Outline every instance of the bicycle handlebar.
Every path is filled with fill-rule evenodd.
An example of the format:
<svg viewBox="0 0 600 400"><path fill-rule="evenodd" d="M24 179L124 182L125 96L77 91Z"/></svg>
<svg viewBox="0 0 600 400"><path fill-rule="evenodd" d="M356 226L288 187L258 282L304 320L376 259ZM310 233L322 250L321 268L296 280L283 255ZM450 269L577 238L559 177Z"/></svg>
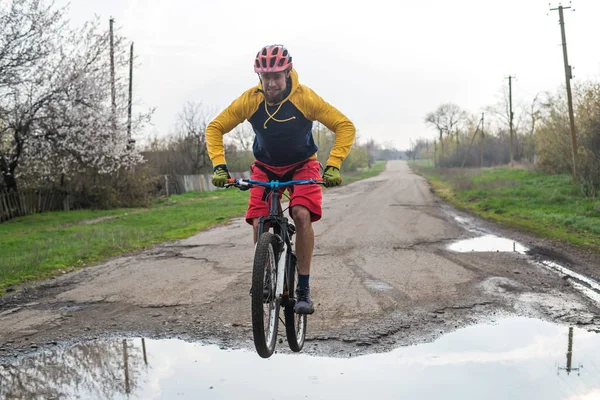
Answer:
<svg viewBox="0 0 600 400"><path fill-rule="evenodd" d="M224 185L227 187L234 186L243 189L247 189L255 185L267 187L272 189L276 189L288 186L296 185L315 184L325 184L322 178L317 179L299 180L295 180L284 182L280 182L276 180L265 182L248 179L228 178L228 184Z"/></svg>

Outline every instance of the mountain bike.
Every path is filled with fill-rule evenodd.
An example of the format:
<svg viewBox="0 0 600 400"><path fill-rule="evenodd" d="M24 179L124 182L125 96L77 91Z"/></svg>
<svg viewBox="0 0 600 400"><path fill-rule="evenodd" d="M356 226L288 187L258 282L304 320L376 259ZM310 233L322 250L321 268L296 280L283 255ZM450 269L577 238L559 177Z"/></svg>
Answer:
<svg viewBox="0 0 600 400"><path fill-rule="evenodd" d="M295 314L294 307L296 302L295 293L297 281L297 260L293 247L293 237L295 233L295 225L289 222L282 209L281 200L286 188L297 185L323 184L323 180L294 180L283 182L274 180L267 182L245 179L230 178L226 187L233 186L245 191L255 185L263 186L267 192L266 200L269 204L269 216L259 218L257 240L255 247L252 276L251 303L253 338L257 353L263 358L269 358L273 353L276 347L280 307L283 308L287 339L290 349L295 352L300 352L304 345L307 325L307 314Z"/></svg>

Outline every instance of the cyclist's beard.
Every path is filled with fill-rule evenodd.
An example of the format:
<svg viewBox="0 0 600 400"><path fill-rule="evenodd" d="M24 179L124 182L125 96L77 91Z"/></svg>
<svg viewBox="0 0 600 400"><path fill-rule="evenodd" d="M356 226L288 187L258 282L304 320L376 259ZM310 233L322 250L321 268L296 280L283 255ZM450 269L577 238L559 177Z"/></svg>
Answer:
<svg viewBox="0 0 600 400"><path fill-rule="evenodd" d="M279 103L284 99L286 94L286 90L281 90L283 91L280 91L274 95L270 95L265 92L265 99L266 99L268 103L274 104L275 103Z"/></svg>
<svg viewBox="0 0 600 400"><path fill-rule="evenodd" d="M291 82L289 78L285 89L272 96L268 95L266 91L263 91L266 101L271 104L275 104L279 103L285 99L289 94L291 90Z"/></svg>

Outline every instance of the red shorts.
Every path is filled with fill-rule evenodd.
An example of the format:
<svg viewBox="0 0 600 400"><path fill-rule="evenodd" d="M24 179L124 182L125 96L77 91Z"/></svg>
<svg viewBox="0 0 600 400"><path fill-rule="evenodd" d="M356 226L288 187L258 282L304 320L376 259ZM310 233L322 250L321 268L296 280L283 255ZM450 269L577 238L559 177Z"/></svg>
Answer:
<svg viewBox="0 0 600 400"><path fill-rule="evenodd" d="M289 209L290 217L292 207L297 205L306 207L311 212L311 222L317 222L322 217L322 190L320 185L299 185L293 187L293 191L287 190L290 196ZM250 189L250 195L246 217L246 221L252 225L252 219L269 215L269 206L268 202L262 199L265 188L261 186L255 186ZM292 179L295 180L316 179L320 179L320 164L318 160L314 159L308 161L295 172ZM255 163L265 167L279 176L283 175L299 164L299 163L281 167L274 167L255 161ZM259 168L252 164L251 169L251 179L261 181L269 181L267 174Z"/></svg>

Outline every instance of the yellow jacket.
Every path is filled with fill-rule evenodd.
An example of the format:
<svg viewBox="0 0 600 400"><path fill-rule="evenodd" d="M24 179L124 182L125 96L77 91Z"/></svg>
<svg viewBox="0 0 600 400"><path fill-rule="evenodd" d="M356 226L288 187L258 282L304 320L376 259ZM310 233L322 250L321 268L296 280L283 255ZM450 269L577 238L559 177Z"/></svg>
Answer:
<svg viewBox="0 0 600 400"><path fill-rule="evenodd" d="M253 152L256 159L268 165L277 166L291 165L308 158L316 158L317 146L314 141L312 133L312 121L318 121L335 133L335 141L326 164L338 168L349 153L355 138L355 128L352 122L337 109L325 101L311 89L299 83L297 72L293 68L290 73L291 83L291 92L281 103L272 105L265 101L260 84L248 90L235 100L210 123L206 130L207 151L214 167L226 163L222 136L246 120L250 122L256 135L253 147Z"/></svg>

